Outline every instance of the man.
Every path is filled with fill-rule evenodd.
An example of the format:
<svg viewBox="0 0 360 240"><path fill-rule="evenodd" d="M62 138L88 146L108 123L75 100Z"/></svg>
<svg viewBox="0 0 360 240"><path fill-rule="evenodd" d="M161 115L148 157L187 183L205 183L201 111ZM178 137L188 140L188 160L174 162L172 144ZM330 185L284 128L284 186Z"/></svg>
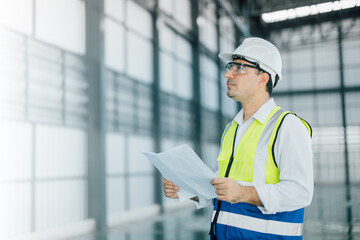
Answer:
<svg viewBox="0 0 360 240"><path fill-rule="evenodd" d="M226 65L227 95L231 98L240 102L243 108L225 128L221 141L220 153L218 159L219 166L218 177L213 179L211 183L216 189L217 199L214 199L214 210L210 233L212 239L302 239L302 229L304 213L304 208L311 203L313 192L313 171L311 141L311 127L306 121L278 107L270 96L273 89L281 78L282 61L278 50L272 43L260 38L248 38L232 53L222 53L218 56L229 63ZM166 179L163 179L165 196L172 198L177 198L178 187ZM208 201L194 197L199 207L206 206Z"/></svg>

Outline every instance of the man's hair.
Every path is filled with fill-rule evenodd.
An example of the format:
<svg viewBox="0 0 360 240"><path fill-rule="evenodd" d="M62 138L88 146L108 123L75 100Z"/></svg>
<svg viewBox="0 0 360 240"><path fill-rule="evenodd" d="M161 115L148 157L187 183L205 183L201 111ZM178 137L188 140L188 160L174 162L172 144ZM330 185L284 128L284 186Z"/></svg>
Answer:
<svg viewBox="0 0 360 240"><path fill-rule="evenodd" d="M261 70L258 70L257 72L257 76L258 75L262 73L265 73L269 75L269 79L266 85L266 93L267 91L270 97L272 94L273 88L271 76L270 74ZM277 79L276 77L274 86L276 86L276 85L278 81L278 77Z"/></svg>

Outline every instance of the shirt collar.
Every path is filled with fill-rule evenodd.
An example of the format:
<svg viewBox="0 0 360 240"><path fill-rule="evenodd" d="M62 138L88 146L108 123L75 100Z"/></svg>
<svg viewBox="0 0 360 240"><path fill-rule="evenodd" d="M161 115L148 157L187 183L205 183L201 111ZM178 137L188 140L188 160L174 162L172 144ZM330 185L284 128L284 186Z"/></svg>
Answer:
<svg viewBox="0 0 360 240"><path fill-rule="evenodd" d="M266 120L266 119L273 109L277 106L273 98L270 98L268 101L263 104L251 118L253 118L257 120L263 125ZM243 122L243 118L244 112L242 108L238 114L237 114L233 120L234 123L234 121L236 122L240 125L242 125Z"/></svg>

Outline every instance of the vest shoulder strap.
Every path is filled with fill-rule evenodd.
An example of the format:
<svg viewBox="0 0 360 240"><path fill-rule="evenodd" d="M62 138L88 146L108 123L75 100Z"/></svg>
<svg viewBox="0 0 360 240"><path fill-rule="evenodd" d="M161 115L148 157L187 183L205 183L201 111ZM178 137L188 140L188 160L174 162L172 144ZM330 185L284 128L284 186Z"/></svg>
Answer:
<svg viewBox="0 0 360 240"><path fill-rule="evenodd" d="M294 115L300 119L303 123L307 129L310 135L311 138L312 136L312 130L311 126L307 121L302 118L298 116L294 113L293 112L285 111L278 119L277 123L274 130L275 136L272 142L271 143L272 155L273 161L276 167L278 168L275 158L275 143L277 139L279 131L284 120L286 116L290 114Z"/></svg>
<svg viewBox="0 0 360 240"><path fill-rule="evenodd" d="M220 150L221 148L223 143L223 139L226 133L232 125L233 123L233 121L232 121L228 123L225 128L222 135L220 143Z"/></svg>

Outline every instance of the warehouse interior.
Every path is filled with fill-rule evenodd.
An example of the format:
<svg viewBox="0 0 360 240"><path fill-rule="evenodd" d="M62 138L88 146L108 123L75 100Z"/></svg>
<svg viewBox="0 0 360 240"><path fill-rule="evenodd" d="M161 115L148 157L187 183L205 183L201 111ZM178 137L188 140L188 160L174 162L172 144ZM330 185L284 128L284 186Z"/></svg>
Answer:
<svg viewBox="0 0 360 240"><path fill-rule="evenodd" d="M315 191L312 203L305 211L304 239L320 240L360 240L360 0L354 0L153 0L1 0L0 5L0 176L0 239L70 239L74 240L143 239L179 240L188 239L209 239L211 209L197 210L191 201L181 202L164 198L160 174L141 153L145 151L161 152L182 144L189 144L211 169L216 170L221 135L225 126L241 108L240 104L227 97L226 92L225 65L217 56L219 52L232 51L247 37L254 36L268 39L279 48L283 63L283 81L274 89L273 96L277 104L294 112L309 122L313 129L313 139Z"/></svg>

